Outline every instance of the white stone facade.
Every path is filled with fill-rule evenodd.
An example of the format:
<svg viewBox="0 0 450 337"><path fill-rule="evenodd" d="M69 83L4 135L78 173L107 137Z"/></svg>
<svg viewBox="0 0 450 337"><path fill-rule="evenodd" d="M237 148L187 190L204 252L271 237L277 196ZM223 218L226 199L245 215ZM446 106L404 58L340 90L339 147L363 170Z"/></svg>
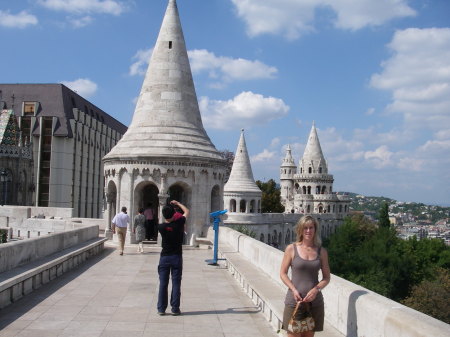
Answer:
<svg viewBox="0 0 450 337"><path fill-rule="evenodd" d="M291 154L291 149L288 147L286 155L280 168L280 179L282 204L285 206L286 212L305 214L330 214L337 219L343 219L349 212L349 196L337 194L333 192L333 184L334 180L333 175L328 173L328 166L322 152L315 125L313 124L309 137L304 154L297 168Z"/></svg>

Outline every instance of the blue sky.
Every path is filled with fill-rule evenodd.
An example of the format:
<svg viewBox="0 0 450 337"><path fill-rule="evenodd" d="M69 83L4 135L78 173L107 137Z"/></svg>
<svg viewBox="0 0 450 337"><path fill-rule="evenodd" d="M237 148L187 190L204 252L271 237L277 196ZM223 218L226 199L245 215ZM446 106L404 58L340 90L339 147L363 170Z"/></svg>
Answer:
<svg viewBox="0 0 450 337"><path fill-rule="evenodd" d="M217 148L236 151L240 129L244 127L255 179L279 179L279 166L289 143L297 163L303 153L311 125L315 121L324 154L335 180L334 190L389 197L398 200L450 205L450 0L177 0L205 129ZM0 33L2 45L0 83L64 83L126 125L130 123L149 57L157 36L167 4L165 0L0 0Z"/></svg>

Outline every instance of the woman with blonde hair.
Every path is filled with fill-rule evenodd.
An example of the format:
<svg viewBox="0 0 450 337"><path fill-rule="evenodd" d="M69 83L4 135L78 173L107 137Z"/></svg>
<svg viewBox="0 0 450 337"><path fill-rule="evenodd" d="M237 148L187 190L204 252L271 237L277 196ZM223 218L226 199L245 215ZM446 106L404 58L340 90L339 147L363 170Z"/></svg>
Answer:
<svg viewBox="0 0 450 337"><path fill-rule="evenodd" d="M287 330L289 337L310 337L314 336L315 331L323 331L324 313L324 306L323 297L320 291L330 282L330 270L328 260L328 254L325 248L321 247L321 243L318 234L319 222L313 217L308 215L302 217L297 224L297 241L286 247L280 270L280 278L288 288L285 300L285 308L283 318L283 329ZM295 333L288 330L289 321L298 302L304 302L311 303L311 312L315 322L315 326L314 331ZM319 269L322 271L322 280L318 280ZM289 278L288 273L290 267L292 278Z"/></svg>

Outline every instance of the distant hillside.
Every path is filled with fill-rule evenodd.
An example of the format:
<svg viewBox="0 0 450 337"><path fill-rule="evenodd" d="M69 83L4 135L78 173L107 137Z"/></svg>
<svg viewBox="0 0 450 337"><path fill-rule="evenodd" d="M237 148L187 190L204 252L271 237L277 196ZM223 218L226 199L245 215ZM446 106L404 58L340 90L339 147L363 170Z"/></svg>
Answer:
<svg viewBox="0 0 450 337"><path fill-rule="evenodd" d="M444 207L432 205L426 205L422 203L407 202L399 202L393 199L385 197L364 196L362 195L350 192L345 192L351 198L350 208L351 210L358 211L374 212L378 213L383 203L388 203L390 212L395 214L404 213L409 213L416 217L419 220L427 220L438 221L446 218L450 218L450 207Z"/></svg>

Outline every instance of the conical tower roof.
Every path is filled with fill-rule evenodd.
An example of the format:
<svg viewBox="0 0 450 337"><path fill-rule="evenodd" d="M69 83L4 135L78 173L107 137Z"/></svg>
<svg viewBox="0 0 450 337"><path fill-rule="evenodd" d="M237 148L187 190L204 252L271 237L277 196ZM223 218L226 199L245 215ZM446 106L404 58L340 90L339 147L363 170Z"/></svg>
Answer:
<svg viewBox="0 0 450 337"><path fill-rule="evenodd" d="M252 170L244 136L244 130L242 129L240 138L235 155L235 157L230 175L228 182L224 185L224 192L257 192L261 193L261 191L254 181Z"/></svg>
<svg viewBox="0 0 450 337"><path fill-rule="evenodd" d="M192 160L224 161L210 140L203 127L185 43L176 2L175 0L169 0L166 11L137 103L131 124L122 138L116 145L104 158L105 160L118 159L155 157L160 158L184 158Z"/></svg>
<svg viewBox="0 0 450 337"><path fill-rule="evenodd" d="M322 173L327 173L327 166L326 161L323 154L315 125L315 123L313 123L309 136L307 144L302 159L302 166L312 164L315 170L321 166L322 168Z"/></svg>
<svg viewBox="0 0 450 337"><path fill-rule="evenodd" d="M284 159L283 160L281 167L296 167L295 162L292 156L290 145L288 143L286 150L286 154Z"/></svg>

